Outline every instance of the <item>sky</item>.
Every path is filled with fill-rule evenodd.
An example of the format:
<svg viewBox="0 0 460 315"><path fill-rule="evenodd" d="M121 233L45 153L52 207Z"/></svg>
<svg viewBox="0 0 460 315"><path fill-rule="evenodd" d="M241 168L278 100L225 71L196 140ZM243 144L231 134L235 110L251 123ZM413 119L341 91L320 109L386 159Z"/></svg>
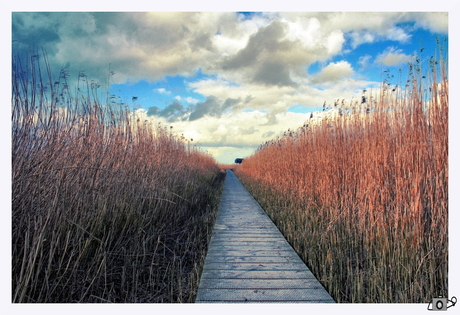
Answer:
<svg viewBox="0 0 460 315"><path fill-rule="evenodd" d="M70 80L77 81L80 72L101 85L101 91L109 91L111 102L124 103L138 114L173 128L177 134L193 140L194 145L212 154L219 163L233 163L234 159L250 156L259 145L280 135L288 129L298 129L309 117L311 112L320 111L324 102L331 104L337 99L350 100L361 96L363 90L378 89L387 71L397 77L400 70L417 58L425 62L433 55L438 54L437 37L445 46L448 38L448 13L432 11L420 12L381 12L271 11L241 12L231 10L210 12L26 12L16 11L11 14L12 55L28 55L30 50L45 48L52 69L57 75L62 68L69 70Z"/></svg>

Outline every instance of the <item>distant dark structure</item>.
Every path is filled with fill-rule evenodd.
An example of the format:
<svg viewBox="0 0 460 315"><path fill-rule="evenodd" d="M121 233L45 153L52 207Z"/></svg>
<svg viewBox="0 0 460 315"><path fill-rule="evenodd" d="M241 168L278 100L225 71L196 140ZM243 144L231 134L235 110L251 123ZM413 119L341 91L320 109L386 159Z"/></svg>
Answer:
<svg viewBox="0 0 460 315"><path fill-rule="evenodd" d="M242 158L236 158L235 160L235 164L241 164L242 163L244 159Z"/></svg>

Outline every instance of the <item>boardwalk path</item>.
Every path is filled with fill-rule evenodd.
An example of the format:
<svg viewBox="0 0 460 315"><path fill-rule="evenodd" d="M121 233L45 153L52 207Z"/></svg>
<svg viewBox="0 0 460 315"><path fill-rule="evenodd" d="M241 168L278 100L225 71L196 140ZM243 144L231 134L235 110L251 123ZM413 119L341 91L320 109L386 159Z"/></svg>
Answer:
<svg viewBox="0 0 460 315"><path fill-rule="evenodd" d="M217 216L197 294L196 303L262 302L333 303L335 302L295 252L260 206L231 171L227 171L227 174Z"/></svg>

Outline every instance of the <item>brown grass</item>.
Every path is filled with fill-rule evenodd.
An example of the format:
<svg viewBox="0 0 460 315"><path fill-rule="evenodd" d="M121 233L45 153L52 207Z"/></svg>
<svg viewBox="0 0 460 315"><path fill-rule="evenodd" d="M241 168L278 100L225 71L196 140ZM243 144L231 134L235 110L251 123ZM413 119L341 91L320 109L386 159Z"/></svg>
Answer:
<svg viewBox="0 0 460 315"><path fill-rule="evenodd" d="M349 110L338 109L341 113L315 123L308 121L298 130L263 145L252 157L246 159L236 172L319 279L338 302L425 303L438 296L447 296L448 284L448 84L445 63L431 62L430 75L422 78L422 71L414 66L404 92L384 81L379 97L362 104L358 102L352 103Z"/></svg>
<svg viewBox="0 0 460 315"><path fill-rule="evenodd" d="M12 120L12 302L66 303L73 302L192 302L195 297L198 281L217 207L223 176L213 158L188 146L167 129L136 116L122 104L103 104L96 98L99 86L80 74L76 96L71 94L65 70L56 82L52 78L47 63L40 64L38 56L32 56L26 64L15 58L13 69Z"/></svg>

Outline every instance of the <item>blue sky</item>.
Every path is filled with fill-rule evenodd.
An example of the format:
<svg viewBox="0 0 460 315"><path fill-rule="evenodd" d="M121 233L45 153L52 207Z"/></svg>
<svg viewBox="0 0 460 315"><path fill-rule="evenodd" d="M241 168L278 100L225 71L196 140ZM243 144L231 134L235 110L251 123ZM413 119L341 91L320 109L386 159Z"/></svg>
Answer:
<svg viewBox="0 0 460 315"><path fill-rule="evenodd" d="M119 97L120 101L127 103L132 103L132 97L137 97L137 100L133 103L134 105L138 104L147 109L153 106L163 109L169 105L175 100L184 104L194 104L205 101L205 96L194 92L188 88L188 83L194 81L199 81L208 76L203 75L199 70L192 76L188 77L178 75L174 76L165 76L165 78L151 82L143 80L135 82L129 82L118 84L111 84L110 93Z"/></svg>
<svg viewBox="0 0 460 315"><path fill-rule="evenodd" d="M108 68L115 73L110 77L110 94L115 96L114 101L127 104L140 115L171 126L223 163L231 163L235 158L250 155L258 145L279 135L288 129L295 129L303 124L310 112L320 110L324 102L331 104L337 98L350 100L361 95L363 89L378 88L386 69L397 78L399 69L406 71L406 66L423 47L422 61L437 53L436 37L446 46L448 35L448 14L444 12L259 12L241 13L223 12L12 12L12 54L26 55L31 47L43 47L47 50L52 69L57 72L65 64L74 80L83 68L86 75L106 88Z"/></svg>

